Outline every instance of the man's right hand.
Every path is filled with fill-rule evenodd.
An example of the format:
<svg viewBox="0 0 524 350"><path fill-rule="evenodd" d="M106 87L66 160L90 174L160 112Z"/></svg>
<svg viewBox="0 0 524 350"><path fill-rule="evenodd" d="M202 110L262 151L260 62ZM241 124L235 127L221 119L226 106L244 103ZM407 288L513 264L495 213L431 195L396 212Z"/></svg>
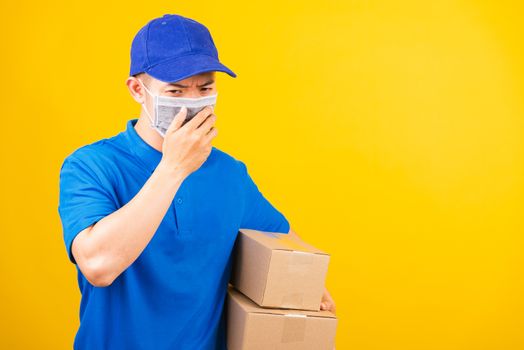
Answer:
<svg viewBox="0 0 524 350"><path fill-rule="evenodd" d="M186 123L182 125L186 117L187 111L185 107L180 110L166 132L162 147L163 156L159 165L171 172L178 173L185 177L198 169L203 164L210 154L212 148L211 141L217 136L217 130L214 126L217 117L213 113L213 107L207 106Z"/></svg>

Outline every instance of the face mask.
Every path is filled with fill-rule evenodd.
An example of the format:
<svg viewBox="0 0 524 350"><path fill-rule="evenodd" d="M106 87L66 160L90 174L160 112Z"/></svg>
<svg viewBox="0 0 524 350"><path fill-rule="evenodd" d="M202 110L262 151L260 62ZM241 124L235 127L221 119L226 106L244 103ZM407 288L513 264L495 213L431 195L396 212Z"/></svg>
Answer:
<svg viewBox="0 0 524 350"><path fill-rule="evenodd" d="M182 126L190 120L199 112L207 106L215 106L217 97L217 92L213 95L196 98L191 98L173 97L156 95L150 92L143 82L140 80L144 88L149 95L153 97L154 113L154 119L148 111L144 102L142 105L151 122L150 126L158 132L163 137L176 115L181 110L182 106L187 108L187 114Z"/></svg>

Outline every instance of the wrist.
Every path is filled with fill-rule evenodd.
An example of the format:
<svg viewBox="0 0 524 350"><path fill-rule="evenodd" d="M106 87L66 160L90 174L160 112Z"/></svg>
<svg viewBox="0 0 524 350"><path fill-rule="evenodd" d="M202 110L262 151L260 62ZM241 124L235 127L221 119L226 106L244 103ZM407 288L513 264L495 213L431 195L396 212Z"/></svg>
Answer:
<svg viewBox="0 0 524 350"><path fill-rule="evenodd" d="M162 159L155 170L155 173L158 173L160 177L173 184L176 185L180 184L187 176L187 175L180 167L166 164Z"/></svg>

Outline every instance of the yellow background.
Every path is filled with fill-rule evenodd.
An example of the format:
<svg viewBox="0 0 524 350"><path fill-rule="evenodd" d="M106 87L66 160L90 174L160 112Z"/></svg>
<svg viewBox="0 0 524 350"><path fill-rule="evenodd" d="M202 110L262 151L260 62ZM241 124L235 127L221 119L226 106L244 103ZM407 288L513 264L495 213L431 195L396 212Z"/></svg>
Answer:
<svg viewBox="0 0 524 350"><path fill-rule="evenodd" d="M221 60L238 74L236 80L220 72L216 146L244 161L266 197L288 217L293 228L307 241L332 254L327 284L336 301L339 319L337 350L398 349L524 349L523 211L524 207L524 73L523 8L520 1L261 1L130 1L11 1L0 4L1 56L1 138L0 349L69 349L78 325L79 294L74 266L67 260L57 209L58 175L62 159L78 147L122 131L127 120L138 116L139 106L131 99L124 84L128 72L130 42L139 28L152 18L167 13L183 14L207 25L215 39Z"/></svg>

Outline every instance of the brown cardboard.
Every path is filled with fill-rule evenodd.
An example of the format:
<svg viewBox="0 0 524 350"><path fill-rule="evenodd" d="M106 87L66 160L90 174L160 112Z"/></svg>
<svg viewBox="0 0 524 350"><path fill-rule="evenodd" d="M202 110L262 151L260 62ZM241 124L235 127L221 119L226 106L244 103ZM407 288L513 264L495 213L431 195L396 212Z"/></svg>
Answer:
<svg viewBox="0 0 524 350"><path fill-rule="evenodd" d="M306 243L294 235L245 229L241 229L238 234L234 262L231 279L231 283L240 291L262 307L313 310L319 311L325 286L325 282L329 260L329 255Z"/></svg>
<svg viewBox="0 0 524 350"><path fill-rule="evenodd" d="M269 349L290 350L333 350L338 320L334 314L328 311L317 311L262 308L234 288L229 286L227 304L227 344L228 350L265 350Z"/></svg>

